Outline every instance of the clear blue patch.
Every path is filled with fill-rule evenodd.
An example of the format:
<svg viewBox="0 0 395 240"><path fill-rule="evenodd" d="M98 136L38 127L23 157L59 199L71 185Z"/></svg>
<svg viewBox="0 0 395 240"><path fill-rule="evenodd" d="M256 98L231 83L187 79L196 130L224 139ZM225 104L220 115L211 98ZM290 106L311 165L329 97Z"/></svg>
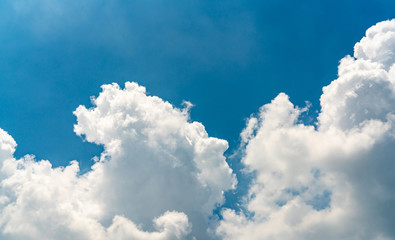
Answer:
<svg viewBox="0 0 395 240"><path fill-rule="evenodd" d="M307 204L312 206L315 210L319 211L327 208L330 207L331 198L332 192L327 190L326 190L321 194L317 195L312 199L308 201L307 200Z"/></svg>
<svg viewBox="0 0 395 240"><path fill-rule="evenodd" d="M283 200L279 200L281 201L276 201L275 204L279 206L280 207L281 207L287 204L287 201Z"/></svg>
<svg viewBox="0 0 395 240"><path fill-rule="evenodd" d="M311 172L314 178L317 179L323 174L321 173L320 169L314 168L310 170L312 171Z"/></svg>
<svg viewBox="0 0 395 240"><path fill-rule="evenodd" d="M304 187L306 186L302 187L299 189L287 189L283 190L288 194L291 194L292 196L296 196L300 195L309 189L307 188L309 187Z"/></svg>

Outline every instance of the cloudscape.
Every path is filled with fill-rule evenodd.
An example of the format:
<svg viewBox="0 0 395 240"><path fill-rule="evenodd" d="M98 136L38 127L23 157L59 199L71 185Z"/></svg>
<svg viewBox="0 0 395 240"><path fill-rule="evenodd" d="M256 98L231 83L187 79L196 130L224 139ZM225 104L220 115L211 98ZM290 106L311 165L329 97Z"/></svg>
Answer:
<svg viewBox="0 0 395 240"><path fill-rule="evenodd" d="M156 84L148 81L146 86L137 79L119 81L103 80L96 92L68 90L67 83L55 82L63 86L55 95L82 98L68 113L72 119L71 126L47 126L49 132L56 132L58 128L67 128L79 142L77 147L67 142L51 150L63 154L76 154L74 159L46 159L45 151L18 153L21 136L15 137L7 127L0 126L0 239L53 240L188 240L303 240L307 239L382 240L395 239L395 78L395 20L384 20L370 26L354 46L353 51L337 59L337 75L323 87L319 99L304 99L307 103L293 103L287 92L278 91L268 102L255 102L257 107L238 120L244 124L238 131L236 137L222 133L211 124L209 116L223 116L221 126L232 120L232 109L244 108L236 103L225 109L217 106L214 99L200 89L202 101L198 104L183 97L179 104L175 104L176 98L166 99L175 93L166 88L166 80ZM252 19L235 13L238 17L230 19L232 26L221 33L230 38L221 51L216 51L211 38L207 37L190 61L199 64L196 68L208 70L210 64L220 68L223 55L227 63L242 70L255 61L250 55L254 46ZM65 29L74 24L73 19L60 23L49 19L64 20L76 3L72 0L69 5L49 1L41 4L34 13L26 1L16 1L10 5L20 17L8 22L20 23L20 18L35 20L30 30L38 44L45 47L62 25ZM101 48L111 49L112 54L135 56L139 54L133 46L122 48L125 38L114 28L111 41L97 35L80 38ZM43 117L49 119L67 105L44 103L27 103L21 111L38 111L39 106L50 105L53 110ZM199 26L202 34L212 35L217 32L207 18L200 18ZM216 108L208 115L194 115L208 98ZM195 38L191 35L177 38L175 44L185 38L183 49L189 49ZM109 13L118 6L108 6L109 22L118 18ZM80 11L74 13L76 19L90 18ZM59 67L58 71L73 79L73 74ZM238 51L229 49L239 41L243 42ZM35 120L28 118L21 122L15 120L14 125L22 124ZM101 62L111 66L112 71L117 71L116 63ZM72 82L82 89L90 89L82 83ZM127 21L118 19L114 26L118 27ZM201 80L205 90L211 87L207 81ZM162 69L158 69L165 79L170 76ZM84 7L92 11L92 4L89 0ZM172 52L175 59L183 54ZM7 114L3 109L1 118L7 118ZM211 59L204 59L214 51ZM226 96L216 92L218 98ZM231 98L244 98L241 94ZM145 20L155 22L153 17ZM237 84L244 85L241 79ZM45 91L28 88L32 91Z"/></svg>

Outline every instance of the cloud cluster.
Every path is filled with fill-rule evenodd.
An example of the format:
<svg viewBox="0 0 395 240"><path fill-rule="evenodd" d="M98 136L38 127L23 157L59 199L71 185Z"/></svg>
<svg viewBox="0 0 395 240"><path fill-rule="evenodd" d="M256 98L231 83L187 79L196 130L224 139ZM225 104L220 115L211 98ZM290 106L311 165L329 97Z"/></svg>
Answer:
<svg viewBox="0 0 395 240"><path fill-rule="evenodd" d="M209 219L213 209L224 201L223 192L235 187L236 180L223 155L228 146L226 141L209 137L201 123L189 121L189 102L184 109L176 109L169 103L157 97L147 96L144 88L136 84L127 82L123 90L116 84L103 86L103 91L97 98L92 100L94 107L90 109L80 106L75 112L78 122L75 126L75 133L85 136L86 140L103 145L105 150L92 167L92 171L81 175L79 171L78 163L74 161L67 167L53 168L49 161L36 161L32 155L17 160L12 156L16 146L15 141L5 132L1 131L1 211L0 224L3 235L10 239L110 239L180 239L196 237L200 239L208 238Z"/></svg>
<svg viewBox="0 0 395 240"><path fill-rule="evenodd" d="M393 172L395 168L394 156L395 130L395 20L379 23L368 30L365 37L355 45L355 57L347 56L340 61L337 79L324 89L320 100L321 109L316 126L307 126L297 120L305 109L296 107L289 101L287 94L281 93L270 103L262 106L258 114L250 118L246 128L241 135L245 149L242 161L245 165L247 170L255 173L256 177L250 187L249 193L245 200L246 208L249 214L228 209L223 211L224 218L216 232L225 239L390 239L395 239L395 232L392 225L395 221L395 176Z"/></svg>
<svg viewBox="0 0 395 240"><path fill-rule="evenodd" d="M16 160L13 155L17 145L12 137L0 128L0 238L36 240L57 239L106 240L121 239L151 240L208 239L217 237L230 240L243 239L348 239L395 239L395 231L392 226L395 221L395 177L394 173L395 134L395 20L379 23L368 30L365 37L355 45L355 57L347 56L340 61L338 78L325 88L321 97L321 109L316 126L302 124L298 118L308 109L294 106L286 94L281 93L272 102L261 107L258 114L251 117L241 135L242 159L246 171L256 174L244 202L246 211L222 210L223 219L211 225L212 211L224 202L224 191L235 189L237 181L224 156L228 145L225 140L209 137L202 124L188 119L191 103L185 102L185 107L180 109L157 97L147 95L145 88L135 83L127 82L122 90L117 84L105 85L98 98L92 98L93 108L79 106L74 113L77 119L74 129L77 135L104 147L104 152L96 159L91 171L81 174L76 160L65 167L53 168L48 160L36 160L31 154Z"/></svg>

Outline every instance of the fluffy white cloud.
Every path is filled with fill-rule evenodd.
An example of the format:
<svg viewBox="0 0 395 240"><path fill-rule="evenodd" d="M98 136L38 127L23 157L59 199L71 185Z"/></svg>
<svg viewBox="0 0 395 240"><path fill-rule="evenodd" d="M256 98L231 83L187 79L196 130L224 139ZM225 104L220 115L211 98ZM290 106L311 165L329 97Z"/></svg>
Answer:
<svg viewBox="0 0 395 240"><path fill-rule="evenodd" d="M75 112L78 122L75 126L75 130L78 135L84 135L87 140L104 146L105 150L89 172L80 175L77 161L73 161L69 166L54 169L48 161L36 161L32 155L18 160L12 157L17 143L5 132L0 130L0 162L1 166L0 209L0 224L2 236L8 239L91 239L100 240L125 239L150 240L191 239L195 237L202 239L210 238L207 231L212 210L223 202L223 192L235 187L236 180L223 155L228 146L226 141L209 137L201 123L189 121L189 104L183 109L174 108L171 104L157 97L147 96L144 88L134 83L126 83L123 90L117 84L103 86L103 92L93 101L94 107L90 109L80 106Z"/></svg>
<svg viewBox="0 0 395 240"><path fill-rule="evenodd" d="M121 213L140 223L148 224L153 217L157 216L166 210L174 210L181 211L187 214L193 226L192 233L201 238L207 238L206 231L208 224L207 220L215 206L223 202L223 191L234 188L236 180L223 155L228 146L226 141L209 137L201 123L195 122L190 123L188 111L190 104L186 103L186 108L182 110L175 108L169 103L157 97L146 95L145 88L133 83L126 82L125 89L120 89L116 84L103 86L103 91L98 98L93 100L96 107L89 109L81 106L75 111L78 121L75 130L77 134L84 135L88 141L104 145L105 151L98 162L92 167L96 170L89 174L90 182L95 182L98 191L96 195L105 205L110 218L113 214Z"/></svg>
<svg viewBox="0 0 395 240"><path fill-rule="evenodd" d="M30 155L18 160L11 157L14 148L7 148L10 158L2 159L0 208L1 212L0 220L1 230L0 238L5 239L29 239L33 240L40 239L87 239L109 240L116 239L161 240L184 239L191 230L191 226L185 213L173 211L167 211L161 216L154 219L154 228L157 231L147 232L122 215L115 215L106 228L102 217L104 213L103 203L99 203L92 192L94 185L86 175L79 176L78 163L74 161L68 166L64 168L53 168L48 161L35 161ZM1 146L15 146L13 139L2 130L1 137L8 140L2 142Z"/></svg>
<svg viewBox="0 0 395 240"><path fill-rule="evenodd" d="M395 20L379 23L368 30L366 35L355 47L355 57L347 56L341 60L339 67L339 77L324 89L321 98L321 111L319 115L317 126L307 126L298 122L298 118L304 110L294 106L289 100L286 94L281 93L270 103L263 106L257 116L251 118L241 136L246 147L242 161L248 171L255 172L256 176L244 201L249 214L228 209L223 211L223 218L216 232L225 239L355 239L395 239L395 231L392 225L395 221L395 174L394 149L395 111Z"/></svg>
<svg viewBox="0 0 395 240"><path fill-rule="evenodd" d="M17 160L13 156L17 143L6 132L0 129L0 238L36 240L57 239L105 240L122 239L150 240L209 239L210 219L213 209L223 203L223 192L235 188L236 180L223 155L228 146L226 141L209 137L202 124L190 121L188 110L192 104L186 103L185 109L179 109L157 97L147 95L144 87L128 82L122 90L117 84L103 86L103 90L97 98L92 99L93 108L79 107L74 113L77 117L75 132L87 140L104 146L104 151L88 173L81 174L76 160L65 167L55 168L46 160L36 161L32 155ZM323 90L321 109L316 126L307 126L298 121L299 115L307 109L293 106L286 94L281 93L270 103L263 106L257 115L250 118L241 136L244 153L242 160L247 170L256 174L245 200L246 213L225 209L215 234L224 239L359 239L395 239L395 231L392 225L395 221L395 177L393 173L395 148L395 20L380 23L369 29L365 37L355 45L355 54L342 59L339 66L339 77Z"/></svg>

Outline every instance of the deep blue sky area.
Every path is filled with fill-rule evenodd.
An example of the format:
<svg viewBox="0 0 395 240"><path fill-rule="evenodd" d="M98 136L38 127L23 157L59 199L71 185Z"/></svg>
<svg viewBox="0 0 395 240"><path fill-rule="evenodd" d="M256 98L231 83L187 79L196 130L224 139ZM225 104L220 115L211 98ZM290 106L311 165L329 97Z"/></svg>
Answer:
<svg viewBox="0 0 395 240"><path fill-rule="evenodd" d="M150 94L159 96L178 107L184 99L196 105L191 111L192 120L202 122L210 135L228 140L230 144L230 152L237 148L240 133L248 117L280 92L286 92L295 104L303 106L306 99L312 103L312 112L319 110L319 98L323 87L336 78L338 61L347 54L353 54L353 45L363 37L366 29L377 22L394 17L395 1L352 1L316 0L294 1L289 0L263 1L119 1L90 0L86 1L0 1L0 127L12 135L18 144L16 157L34 153L38 159L49 159L54 166L65 165L74 158L81 163L82 169L87 170L92 162L91 158L102 151L101 147L85 142L72 131L76 119L72 113L80 104L90 106L90 96L99 94L101 84L116 82L123 86L125 81L135 81L146 87Z"/></svg>

